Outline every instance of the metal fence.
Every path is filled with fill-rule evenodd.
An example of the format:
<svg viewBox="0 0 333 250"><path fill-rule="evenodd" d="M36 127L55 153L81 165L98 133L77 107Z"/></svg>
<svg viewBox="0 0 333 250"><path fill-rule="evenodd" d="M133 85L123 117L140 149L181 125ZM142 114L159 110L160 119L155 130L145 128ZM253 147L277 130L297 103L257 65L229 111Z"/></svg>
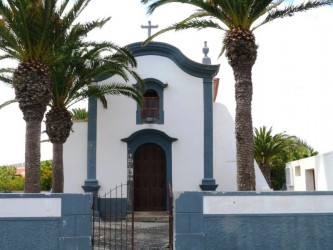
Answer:
<svg viewBox="0 0 333 250"><path fill-rule="evenodd" d="M169 202L169 212L168 210L169 216L169 248L172 250L173 248L173 194L172 190L171 185L168 186Z"/></svg>
<svg viewBox="0 0 333 250"><path fill-rule="evenodd" d="M98 215L93 217L93 237L92 242L94 250L95 249L134 249L134 213L132 207L130 209L126 200L125 192L127 192L128 184L122 184L112 189L104 195L98 197L98 209L99 211Z"/></svg>
<svg viewBox="0 0 333 250"><path fill-rule="evenodd" d="M93 217L93 226L92 230L93 234L92 241L93 249L111 249L120 250L135 249L135 236L137 243L137 248L141 249L142 243L140 239L141 230L139 225L137 225L135 230L135 223L140 223L135 221L135 214L133 210L134 205L132 201L127 198L133 197L133 190L132 185L126 184L122 184L112 189L103 195L98 196L97 203L93 209L99 211ZM164 235L169 234L169 239L165 238L167 244L166 244L164 249L173 249L173 198L171 186L169 184L168 189L169 202L168 213L169 217L168 222L165 222L165 231L163 231ZM160 248L146 248L149 249L162 249ZM150 237L155 237L152 232Z"/></svg>

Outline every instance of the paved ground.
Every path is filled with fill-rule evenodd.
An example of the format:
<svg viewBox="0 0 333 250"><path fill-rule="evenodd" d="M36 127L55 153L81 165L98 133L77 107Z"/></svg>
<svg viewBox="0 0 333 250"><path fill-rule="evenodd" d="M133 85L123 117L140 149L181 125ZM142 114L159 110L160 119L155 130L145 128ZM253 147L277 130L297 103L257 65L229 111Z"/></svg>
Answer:
<svg viewBox="0 0 333 250"><path fill-rule="evenodd" d="M135 222L135 249L144 250L159 250L170 249L168 248L167 248L169 240L169 227L168 223L162 222Z"/></svg>
<svg viewBox="0 0 333 250"><path fill-rule="evenodd" d="M94 232L95 237L94 244L94 249L114 249L118 250L127 249L132 249L131 246L132 237L131 223L127 223L123 221L123 222L112 223L112 224L103 222L99 223L95 223ZM134 250L163 250L168 249L169 237L169 224L166 222L134 222Z"/></svg>

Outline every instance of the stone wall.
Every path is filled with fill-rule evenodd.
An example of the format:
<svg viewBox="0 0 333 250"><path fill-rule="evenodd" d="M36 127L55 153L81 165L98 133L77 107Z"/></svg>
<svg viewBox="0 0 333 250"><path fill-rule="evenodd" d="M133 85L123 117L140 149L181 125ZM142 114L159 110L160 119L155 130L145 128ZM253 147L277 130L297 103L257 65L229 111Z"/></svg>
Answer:
<svg viewBox="0 0 333 250"><path fill-rule="evenodd" d="M34 250L39 249L48 250L61 249L65 250L72 249L91 249L92 223L92 196L89 194L0 194L0 248L4 250L17 249Z"/></svg>
<svg viewBox="0 0 333 250"><path fill-rule="evenodd" d="M234 192L230 193L214 192L185 192L174 194L175 216L175 249L207 250L218 249L243 249L300 249L304 250L321 249L332 249L333 229L333 192L266 192L262 193L250 192Z"/></svg>

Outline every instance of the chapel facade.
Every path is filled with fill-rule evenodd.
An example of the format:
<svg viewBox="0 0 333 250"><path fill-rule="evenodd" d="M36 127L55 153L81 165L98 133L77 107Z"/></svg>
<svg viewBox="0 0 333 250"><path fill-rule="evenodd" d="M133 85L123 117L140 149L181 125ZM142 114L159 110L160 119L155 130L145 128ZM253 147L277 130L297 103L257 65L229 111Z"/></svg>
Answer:
<svg viewBox="0 0 333 250"><path fill-rule="evenodd" d="M147 86L144 95L145 102L143 108L128 98L120 96L107 96L108 108L106 109L94 98L89 99L89 122L74 122L73 132L64 146L64 173L65 179L64 192L86 192L104 193L114 186L124 183L135 189L125 191L125 198L134 202L134 211L167 211L169 202L168 190L179 191L236 191L236 152L234 130L234 122L228 110L223 104L215 102L219 79L215 77L219 71L219 65L211 65L207 54L209 49L205 46L203 50L205 56L202 63L195 62L186 57L180 50L169 44L158 42L152 42L143 47L141 43L134 43L127 46L136 58L138 65L136 70ZM257 190L268 187L258 168L256 168ZM115 77L98 80L97 85L121 81ZM128 84L136 85L132 78Z"/></svg>

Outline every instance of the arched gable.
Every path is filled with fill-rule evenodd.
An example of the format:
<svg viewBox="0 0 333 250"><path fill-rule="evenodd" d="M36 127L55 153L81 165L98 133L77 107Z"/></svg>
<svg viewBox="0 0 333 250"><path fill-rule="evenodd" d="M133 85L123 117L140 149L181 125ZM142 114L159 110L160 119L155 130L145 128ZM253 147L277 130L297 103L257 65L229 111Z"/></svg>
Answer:
<svg viewBox="0 0 333 250"><path fill-rule="evenodd" d="M193 76L201 78L212 78L217 75L220 65L214 65L202 64L194 61L188 58L177 48L169 44L160 42L150 42L144 47L141 42L136 42L138 43L133 43L126 46L133 54L135 57L151 55L155 55L164 57L168 58L174 62L179 67L185 72Z"/></svg>

